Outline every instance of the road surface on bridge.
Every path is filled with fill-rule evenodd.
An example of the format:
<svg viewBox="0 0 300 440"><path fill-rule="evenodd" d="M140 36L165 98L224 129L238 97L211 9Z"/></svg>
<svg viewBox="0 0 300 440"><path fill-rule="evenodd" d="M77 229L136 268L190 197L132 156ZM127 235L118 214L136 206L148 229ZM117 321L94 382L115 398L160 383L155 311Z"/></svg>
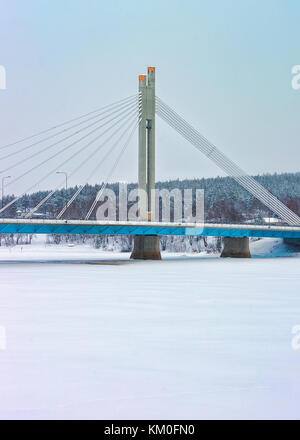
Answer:
<svg viewBox="0 0 300 440"><path fill-rule="evenodd" d="M300 239L300 226L287 226L236 224L185 223L141 222L97 221L73 220L54 220L12 219L0 219L0 234L10 233L23 234L81 234L85 235L89 234L110 235L155 235L164 236L168 235L187 236L209 236L232 237L262 237L289 238Z"/></svg>

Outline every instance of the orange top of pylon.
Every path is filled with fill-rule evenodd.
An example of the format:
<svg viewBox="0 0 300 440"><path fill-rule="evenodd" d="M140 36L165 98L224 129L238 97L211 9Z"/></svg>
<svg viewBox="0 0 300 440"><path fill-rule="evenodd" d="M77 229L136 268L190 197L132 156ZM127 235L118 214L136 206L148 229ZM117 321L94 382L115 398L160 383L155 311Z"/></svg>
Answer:
<svg viewBox="0 0 300 440"><path fill-rule="evenodd" d="M155 72L155 67L148 67L148 72Z"/></svg>
<svg viewBox="0 0 300 440"><path fill-rule="evenodd" d="M139 75L139 81L145 81L146 79L146 75Z"/></svg>

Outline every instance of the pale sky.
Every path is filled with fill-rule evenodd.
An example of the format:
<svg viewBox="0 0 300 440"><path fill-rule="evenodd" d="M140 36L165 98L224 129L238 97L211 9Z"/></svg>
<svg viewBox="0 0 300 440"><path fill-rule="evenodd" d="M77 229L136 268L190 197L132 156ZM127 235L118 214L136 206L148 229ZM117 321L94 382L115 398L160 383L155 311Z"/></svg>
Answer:
<svg viewBox="0 0 300 440"><path fill-rule="evenodd" d="M300 63L300 4L298 0L162 0L158 1L128 0L0 0L0 65L5 66L7 77L7 90L0 90L0 146L136 93L138 75L146 72L147 65L157 66L157 94L227 155L251 174L270 172L300 171L300 139L299 135L300 91L291 87L291 67ZM190 146L162 122L157 122L157 180L224 175L217 167ZM137 181L137 134L111 180ZM30 185L32 178L28 176L11 187L8 192L20 193ZM89 167L83 167L69 184L82 183L89 173ZM58 183L58 175L52 175L40 188L49 188ZM9 172L15 178L31 165L27 163ZM34 179L46 173L47 168L40 168ZM104 175L102 171L91 183L101 181Z"/></svg>

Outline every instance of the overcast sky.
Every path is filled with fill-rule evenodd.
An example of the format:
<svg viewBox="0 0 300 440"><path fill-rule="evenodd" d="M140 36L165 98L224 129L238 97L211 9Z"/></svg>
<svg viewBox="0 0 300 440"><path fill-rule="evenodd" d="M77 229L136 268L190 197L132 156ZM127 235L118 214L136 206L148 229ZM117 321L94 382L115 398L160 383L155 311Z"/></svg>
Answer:
<svg viewBox="0 0 300 440"><path fill-rule="evenodd" d="M0 146L17 139L133 94L137 91L138 74L145 73L147 65L157 66L157 94L232 159L251 174L271 172L299 171L300 155L300 91L291 87L291 67L300 63L300 2L296 0L158 0L116 0L0 0L0 65L5 67L7 75L7 90L0 90ZM157 180L176 178L224 175L217 167L190 146L162 122L157 123ZM137 135L115 173L113 180L137 181ZM21 193L31 182L29 176L10 187L9 192ZM89 169L84 167L70 183L81 183L87 176ZM31 164L27 164L9 171L14 177L25 171ZM51 187L58 182L54 174L41 187ZM103 180L103 173L99 171L99 176L90 183ZM35 178L43 175L45 168L41 168Z"/></svg>

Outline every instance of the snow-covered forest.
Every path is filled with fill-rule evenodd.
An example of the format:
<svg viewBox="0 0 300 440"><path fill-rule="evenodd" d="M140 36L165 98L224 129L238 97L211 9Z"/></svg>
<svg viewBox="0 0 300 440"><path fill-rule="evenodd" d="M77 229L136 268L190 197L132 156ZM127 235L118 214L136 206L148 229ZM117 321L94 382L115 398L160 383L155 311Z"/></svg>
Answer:
<svg viewBox="0 0 300 440"><path fill-rule="evenodd" d="M241 223L245 222L262 223L264 217L275 217L272 213L230 177L215 177L217 178L176 180L157 182L157 189L205 189L205 222ZM282 174L269 174L254 176L256 180L300 216L300 173L284 173ZM116 237L102 236L67 236L58 235L46 237L49 244L57 244L69 242L81 244L88 244L100 249L128 252L132 249L133 237L123 236ZM218 252L221 247L220 239L212 237L162 237L161 242L162 250L173 252L193 252L197 251ZM68 209L64 217L70 219L82 219L88 211L101 187L101 183L94 186L87 185L80 194L76 200ZM42 207L39 212L47 218L54 218L76 191L78 187L70 187L67 191L62 189L54 194ZM38 204L49 192L45 190L24 196L5 211L5 217L12 218L23 215ZM31 244L31 237L27 235L11 235L3 235L0 239L1 245L12 246L19 244ZM119 183L108 184L108 188L113 189L118 198ZM14 198L13 193L2 200L4 205ZM128 184L128 192L135 188L137 184ZM95 219L96 208L91 218Z"/></svg>
<svg viewBox="0 0 300 440"><path fill-rule="evenodd" d="M205 219L209 222L217 221L226 222L242 221L251 219L256 220L260 217L268 216L273 214L250 194L230 177L215 177L217 178L174 180L161 182L157 182L156 187L158 189L204 189L205 193ZM296 173L268 174L253 176L257 181L278 198L297 213L300 214L300 172ZM101 183L93 186L87 185L68 209L64 217L71 219L84 218L101 187ZM64 206L65 202L71 198L79 187L69 187L68 190L62 189L54 193L39 211L49 218L55 218L58 213ZM27 212L38 204L50 191L40 191L22 197L5 211L5 218L15 218L18 211ZM112 188L117 196L119 188L118 183L108 184L108 188ZM5 196L3 202L4 206L14 198L14 194ZM128 184L128 191L136 188L136 184ZM90 218L95 218L95 211Z"/></svg>

